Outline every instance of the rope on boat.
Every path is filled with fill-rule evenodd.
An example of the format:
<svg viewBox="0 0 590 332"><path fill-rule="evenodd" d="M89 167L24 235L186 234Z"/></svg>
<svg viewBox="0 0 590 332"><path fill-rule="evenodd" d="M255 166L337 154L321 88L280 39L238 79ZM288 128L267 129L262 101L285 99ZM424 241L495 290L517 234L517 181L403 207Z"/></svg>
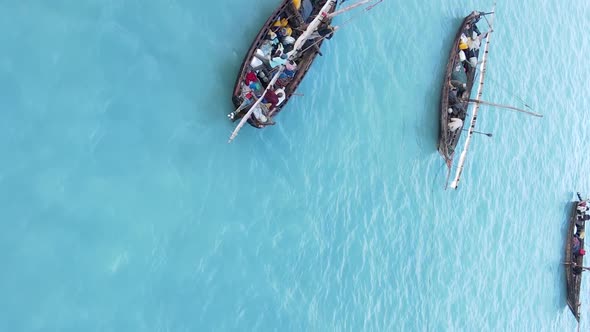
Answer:
<svg viewBox="0 0 590 332"><path fill-rule="evenodd" d="M533 108L525 101L519 96L510 91L505 87L494 79L488 76L487 80L493 82L497 84L496 86L501 87L499 88L506 92L513 97L514 97L520 101L524 107L529 108L527 109L533 110ZM494 11L491 12L479 14L486 20L489 28L493 29L487 17L487 15L493 14L496 12ZM475 69L479 74L479 69L476 65Z"/></svg>
<svg viewBox="0 0 590 332"><path fill-rule="evenodd" d="M523 106L529 109L533 110L533 108L527 104L527 102L513 92L509 90L509 89L505 87L497 81L493 79L489 78L487 79L490 81L497 84L494 86L497 86L505 92L506 92L523 104Z"/></svg>
<svg viewBox="0 0 590 332"><path fill-rule="evenodd" d="M516 94L505 87L500 83L494 79L489 77L488 76L487 80L492 82L495 83L495 86L500 88L500 89L518 100L524 107L529 109L533 112L533 109L526 101ZM475 66L476 74L477 75L479 75L480 71L479 67Z"/></svg>
<svg viewBox="0 0 590 332"><path fill-rule="evenodd" d="M327 18L332 18L343 13L365 4L375 0L362 0L352 5L339 10L335 11L332 13L327 15Z"/></svg>

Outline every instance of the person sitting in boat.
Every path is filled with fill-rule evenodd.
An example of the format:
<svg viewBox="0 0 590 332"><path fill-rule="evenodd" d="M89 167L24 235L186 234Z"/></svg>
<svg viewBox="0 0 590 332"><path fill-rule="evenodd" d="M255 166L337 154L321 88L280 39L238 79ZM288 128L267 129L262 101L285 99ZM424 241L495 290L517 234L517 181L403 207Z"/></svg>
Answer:
<svg viewBox="0 0 590 332"><path fill-rule="evenodd" d="M272 29L276 31L278 31L282 29L286 29L287 30L285 33L289 32L289 36L291 33L291 29L287 18L279 18L278 20L274 22Z"/></svg>
<svg viewBox="0 0 590 332"><path fill-rule="evenodd" d="M575 221L575 235L579 237L580 239L584 239L585 224L585 220L579 220L579 219Z"/></svg>
<svg viewBox="0 0 590 332"><path fill-rule="evenodd" d="M267 66L274 53L275 54L279 48L282 53L283 45L279 41L274 32L270 31L267 36L268 38L262 42L260 46L254 54L254 57L258 59Z"/></svg>
<svg viewBox="0 0 590 332"><path fill-rule="evenodd" d="M292 50L293 50L294 46L293 44L285 44L284 46L283 53L288 55Z"/></svg>
<svg viewBox="0 0 590 332"><path fill-rule="evenodd" d="M585 249L582 248L578 249L580 250L574 251L574 257L580 257L585 255Z"/></svg>
<svg viewBox="0 0 590 332"><path fill-rule="evenodd" d="M470 23L466 24L465 28L468 30L473 31L475 31L479 36L480 32L478 28L476 24L480 21L481 17L481 13L477 11L473 11L471 14L471 15L475 15L474 16Z"/></svg>
<svg viewBox="0 0 590 332"><path fill-rule="evenodd" d="M245 83L248 87L251 83L255 83L258 81L258 77L255 75L257 74L252 71L251 71L247 73L245 77Z"/></svg>
<svg viewBox="0 0 590 332"><path fill-rule="evenodd" d="M296 41L296 39L294 37L290 36L286 36L281 39L281 43L285 46L289 45L293 45Z"/></svg>
<svg viewBox="0 0 590 332"><path fill-rule="evenodd" d="M267 57L273 52L273 48L274 46L271 40L265 40L261 45L259 49L264 57Z"/></svg>
<svg viewBox="0 0 590 332"><path fill-rule="evenodd" d="M277 45L279 44L279 40L277 34L275 32L271 31L269 31L268 34L268 39L271 43L273 45Z"/></svg>
<svg viewBox="0 0 590 332"><path fill-rule="evenodd" d="M277 31L277 35L278 35L280 39L282 39L286 37L290 37L292 34L292 29L288 26L282 28L278 30Z"/></svg>
<svg viewBox="0 0 590 332"><path fill-rule="evenodd" d="M448 104L450 105L454 105L460 103L460 101L457 95L457 93L456 89L450 89L448 95Z"/></svg>
<svg viewBox="0 0 590 332"><path fill-rule="evenodd" d="M447 110L450 116L456 118L464 119L466 115L466 111L464 106L462 104L458 103L450 106Z"/></svg>
<svg viewBox="0 0 590 332"><path fill-rule="evenodd" d="M577 209L578 213L583 213L587 211L588 209L587 202L585 201L580 201L577 205Z"/></svg>
<svg viewBox="0 0 590 332"><path fill-rule="evenodd" d="M258 105L257 107L253 109L252 114L255 119L261 124L259 124L255 125L260 128L261 128L265 125L274 125L274 122L270 121L269 117L265 113L261 105Z"/></svg>
<svg viewBox="0 0 590 332"><path fill-rule="evenodd" d="M576 224L581 223L579 224L583 224L587 221L590 220L590 215L586 214L578 214L576 220Z"/></svg>
<svg viewBox="0 0 590 332"><path fill-rule="evenodd" d="M260 128L267 125L275 125L269 115L270 111L269 107L273 105L271 103L273 96L269 92L275 93L269 89L264 95L264 97L262 97L262 92L259 90L253 91L249 93L250 95L246 95L247 100L252 98L252 104L253 100L252 92L259 98L263 98L260 105L256 106L252 111L253 116L259 124L254 125Z"/></svg>
<svg viewBox="0 0 590 332"><path fill-rule="evenodd" d="M271 111L275 108L279 101L279 96L271 89L269 89L265 94L263 98L262 103L266 104L269 110L270 111Z"/></svg>
<svg viewBox="0 0 590 332"><path fill-rule="evenodd" d="M458 96L462 96L463 92L465 92L467 87L466 83L462 82L458 80L452 80L450 81L451 89L456 91L456 95Z"/></svg>
<svg viewBox="0 0 590 332"><path fill-rule="evenodd" d="M285 65L284 71L280 74L276 84L279 87L286 87L295 75L297 70L297 66L296 62L292 60L288 60Z"/></svg>
<svg viewBox="0 0 590 332"><path fill-rule="evenodd" d="M284 73L289 77L293 77L297 69L297 65L295 61L291 60L290 60L286 63Z"/></svg>
<svg viewBox="0 0 590 332"><path fill-rule="evenodd" d="M465 65L466 71L470 71L475 69L472 68L475 68L477 64L478 57L477 56L477 50L473 49L468 49L465 53L467 61L465 61Z"/></svg>
<svg viewBox="0 0 590 332"><path fill-rule="evenodd" d="M321 56L323 56L323 55L320 50L320 48L316 41L313 40L315 39L310 38L305 41L301 49L302 50L308 50L312 47L314 51Z"/></svg>
<svg viewBox="0 0 590 332"><path fill-rule="evenodd" d="M462 120L459 118L451 118L451 120L448 125L449 130L452 132L454 132L461 128L462 128L463 124L463 120Z"/></svg>
<svg viewBox="0 0 590 332"><path fill-rule="evenodd" d="M288 59L288 55L279 53L279 55L272 58L271 57L270 64L271 68L275 68L282 65L286 64Z"/></svg>
<svg viewBox="0 0 590 332"><path fill-rule="evenodd" d="M319 28L310 35L309 39L315 39L319 38L330 39L332 38L335 31L338 28L325 23L323 23L318 27Z"/></svg>
<svg viewBox="0 0 590 332"><path fill-rule="evenodd" d="M590 269L590 268L582 266L576 265L578 264L574 261L571 262L572 270L574 275L579 275L584 271L589 271Z"/></svg>
<svg viewBox="0 0 590 332"><path fill-rule="evenodd" d="M574 234L572 238L572 242L571 243L572 247L572 251L574 254L575 255L580 250L581 246L581 242L578 236Z"/></svg>

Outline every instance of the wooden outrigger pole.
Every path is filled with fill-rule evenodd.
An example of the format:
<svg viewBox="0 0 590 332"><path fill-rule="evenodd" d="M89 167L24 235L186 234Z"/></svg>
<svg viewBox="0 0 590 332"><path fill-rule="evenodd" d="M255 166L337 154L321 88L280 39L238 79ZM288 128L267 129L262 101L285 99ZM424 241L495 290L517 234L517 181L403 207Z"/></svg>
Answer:
<svg viewBox="0 0 590 332"><path fill-rule="evenodd" d="M480 103L476 103L474 107L473 114L470 125L467 137L464 144L464 148L460 156L460 158L456 173L453 181L451 182L450 187L457 190L458 185L463 169L467 153L474 130L477 119L477 114L479 109ZM486 43L484 47L484 52L480 69L480 75L479 82L477 90L477 100L480 100L483 92L483 84L486 71L485 67L487 58L490 41L491 34L493 31L493 22L496 14L492 14L492 17L489 23L489 28L488 33L486 37ZM495 13L495 3L492 12Z"/></svg>

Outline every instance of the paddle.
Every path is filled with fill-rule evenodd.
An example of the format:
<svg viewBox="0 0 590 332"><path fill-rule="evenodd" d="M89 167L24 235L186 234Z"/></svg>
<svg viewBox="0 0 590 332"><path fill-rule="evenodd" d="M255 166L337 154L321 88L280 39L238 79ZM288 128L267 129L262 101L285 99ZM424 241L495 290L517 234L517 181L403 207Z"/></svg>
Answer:
<svg viewBox="0 0 590 332"><path fill-rule="evenodd" d="M492 137L492 133L487 133L476 131L475 130L471 132L475 133L485 135L489 137ZM464 131L468 131L468 129L461 129Z"/></svg>

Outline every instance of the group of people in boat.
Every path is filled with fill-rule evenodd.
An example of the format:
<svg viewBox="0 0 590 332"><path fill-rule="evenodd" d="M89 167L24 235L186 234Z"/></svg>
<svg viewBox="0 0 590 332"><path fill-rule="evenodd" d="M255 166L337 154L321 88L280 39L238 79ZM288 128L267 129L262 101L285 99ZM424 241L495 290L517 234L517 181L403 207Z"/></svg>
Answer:
<svg viewBox="0 0 590 332"><path fill-rule="evenodd" d="M584 271L589 269L577 264L576 261L578 257L584 256L586 252L584 248L585 228L585 222L590 219L590 200L582 200L578 193L580 200L577 205L576 209L575 224L575 229L572 235L572 239L571 243L572 247L572 260L571 265L572 271L574 275L580 275Z"/></svg>
<svg viewBox="0 0 590 332"><path fill-rule="evenodd" d="M456 49L456 58L449 82L450 87L448 95L448 107L447 111L449 115L448 128L452 133L462 128L466 113L470 92L468 88L469 81L473 79L478 61L479 50L483 39L487 37L487 33L481 33L477 27L477 23L481 17L479 13L474 13L473 19L465 24Z"/></svg>
<svg viewBox="0 0 590 332"><path fill-rule="evenodd" d="M331 39L335 29L328 24L324 23L310 36L299 50L293 49L299 35L305 30L305 25L290 24L291 17L278 17L267 33L266 37L255 51L254 55L249 65L249 69L244 76L241 92L242 103L240 108L228 115L233 120L238 113L246 109L258 99L262 98L261 104L253 109L253 118L258 122L260 127L275 124L271 119L278 106L282 104L287 97L286 88L296 75L301 57L308 49L313 48L314 52L319 53L318 39ZM279 70L282 70L273 85L267 90L268 85ZM300 55L293 56L296 50Z"/></svg>

